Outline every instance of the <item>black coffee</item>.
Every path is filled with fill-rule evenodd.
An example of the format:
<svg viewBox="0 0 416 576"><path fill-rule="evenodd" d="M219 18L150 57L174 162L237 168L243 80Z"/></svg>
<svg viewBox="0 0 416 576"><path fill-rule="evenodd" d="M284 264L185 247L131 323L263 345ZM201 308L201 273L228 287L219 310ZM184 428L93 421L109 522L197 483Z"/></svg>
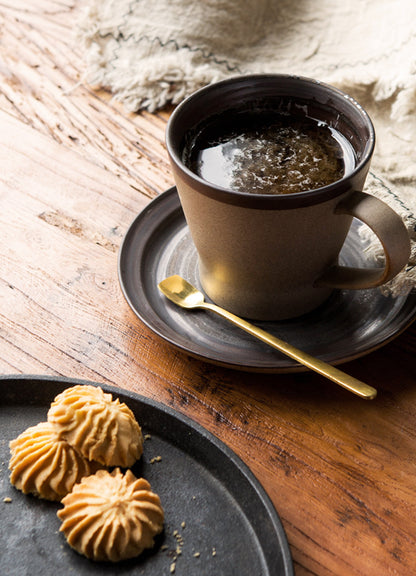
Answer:
<svg viewBox="0 0 416 576"><path fill-rule="evenodd" d="M183 161L194 172L209 182L231 190L261 194L287 194L316 189L341 179L346 172L351 170L355 164L355 156L351 145L340 133L326 124L308 117L301 117L273 112L244 112L220 117L200 128L185 150Z"/></svg>

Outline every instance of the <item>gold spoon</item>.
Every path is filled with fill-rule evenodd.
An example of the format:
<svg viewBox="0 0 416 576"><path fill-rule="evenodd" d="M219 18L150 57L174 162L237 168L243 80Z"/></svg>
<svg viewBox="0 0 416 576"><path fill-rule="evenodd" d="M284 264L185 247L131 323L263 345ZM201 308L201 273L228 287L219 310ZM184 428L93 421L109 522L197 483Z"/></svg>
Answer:
<svg viewBox="0 0 416 576"><path fill-rule="evenodd" d="M378 393L376 389L343 372L331 365L304 352L231 313L217 305L205 302L203 293L177 274L165 279L158 284L159 290L170 300L179 306L187 309L202 308L216 313L252 335L287 355L301 364L315 371L362 398L369 399L374 399Z"/></svg>

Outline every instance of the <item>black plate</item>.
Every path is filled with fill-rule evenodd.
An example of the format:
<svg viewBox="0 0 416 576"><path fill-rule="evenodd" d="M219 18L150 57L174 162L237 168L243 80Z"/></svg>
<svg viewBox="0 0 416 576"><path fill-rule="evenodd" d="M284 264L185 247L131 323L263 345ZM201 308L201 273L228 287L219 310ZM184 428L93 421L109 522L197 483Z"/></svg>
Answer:
<svg viewBox="0 0 416 576"><path fill-rule="evenodd" d="M56 395L67 387L88 382L54 377L19 376L15 377L0 377L0 501L1 511L0 554L1 574L11 576L103 575L110 574L157 576L169 575L176 549L180 545L182 552L177 558L175 576L292 576L293 570L289 548L281 522L268 496L245 464L228 448L210 433L191 420L156 402L120 389L102 385L103 389L127 404L133 411L145 434L152 438L145 440L143 459L133 467L133 472L149 481L153 490L160 496L165 512L165 532L158 540L154 550L136 559L116 564L94 563L79 555L68 546L59 530L60 522L56 515L60 505L24 495L10 484L8 470L9 452L8 443L26 428L45 420L49 405ZM157 456L162 457L160 462L150 463ZM3 502L5 498L12 498L10 503Z"/></svg>
<svg viewBox="0 0 416 576"><path fill-rule="evenodd" d="M176 190L172 188L153 200L134 220L125 237L119 253L119 279L125 298L137 316L154 332L178 348L198 358L228 367L261 372L291 372L305 370L298 363L243 332L215 315L206 312L181 310L159 293L157 283L172 274L179 274L201 289L199 281L196 249L191 239ZM384 296L379 289L352 291L336 291L326 303L310 314L284 322L256 322L257 325L313 355L333 364L339 364L362 356L386 344L412 323L416 316L416 293L394 298ZM359 232L360 223L355 219L340 256L340 263L349 266L370 266Z"/></svg>

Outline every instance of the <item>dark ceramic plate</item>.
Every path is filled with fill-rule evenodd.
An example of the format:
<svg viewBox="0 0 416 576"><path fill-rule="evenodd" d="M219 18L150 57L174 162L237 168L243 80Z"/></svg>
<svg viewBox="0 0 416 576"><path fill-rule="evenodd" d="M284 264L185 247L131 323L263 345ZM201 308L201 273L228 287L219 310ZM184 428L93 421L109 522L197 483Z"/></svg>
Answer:
<svg viewBox="0 0 416 576"><path fill-rule="evenodd" d="M91 562L70 549L59 530L60 522L55 514L60 505L24 495L11 485L8 478L9 442L27 427L45 420L50 401L65 388L85 381L39 377L0 377L0 461L1 519L0 542L1 574L9 576L103 575L107 574L155 576L169 575L176 549L180 546L181 552L176 561L175 576L293 576L293 570L289 548L281 522L268 496L244 463L226 446L200 426L165 406L132 393L103 385L103 389L127 404L133 411L145 434L151 435L145 442L143 459L132 470L137 475L146 478L155 492L159 494L165 511L165 531L157 541L155 549L135 559L115 564ZM161 460L152 464L151 459L160 455Z"/></svg>
<svg viewBox="0 0 416 576"><path fill-rule="evenodd" d="M119 279L125 298L138 317L157 334L178 348L198 358L228 367L263 372L287 372L304 370L299 364L214 315L203 311L187 311L177 307L160 294L156 284L167 276L179 274L200 288L196 252L187 227L176 190L172 188L153 200L136 218L127 232L119 253ZM395 298L384 296L379 289L335 292L328 301L312 313L289 321L279 322L255 322L262 328L315 356L333 364L337 364L360 357L384 345L410 325L416 316L416 293ZM360 224L355 219L340 256L340 264L352 266L369 266L358 231Z"/></svg>

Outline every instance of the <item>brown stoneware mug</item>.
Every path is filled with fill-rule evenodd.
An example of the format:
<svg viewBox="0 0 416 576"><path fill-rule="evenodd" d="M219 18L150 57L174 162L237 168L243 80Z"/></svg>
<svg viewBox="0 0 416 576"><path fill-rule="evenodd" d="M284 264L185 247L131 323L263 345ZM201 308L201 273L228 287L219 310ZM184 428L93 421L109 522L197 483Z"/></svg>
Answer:
<svg viewBox="0 0 416 576"><path fill-rule="evenodd" d="M350 289L374 288L390 280L407 264L410 252L409 237L401 218L381 200L362 192L375 144L374 128L368 115L356 101L335 88L311 79L287 75L255 75L236 77L210 85L196 92L177 107L170 118L167 129L167 147L181 204L198 254L199 276L204 291L216 303L238 315L254 319L275 320L297 316L312 310L324 301L335 288ZM286 117L301 121L311 118L335 131L351 147L353 159L339 178L322 186L290 193L253 193L249 187L237 190L209 181L192 170L187 160L188 149L207 126L229 124L248 110L252 113L277 110ZM354 216L369 226L379 238L385 253L385 268L351 268L338 265L338 257Z"/></svg>

